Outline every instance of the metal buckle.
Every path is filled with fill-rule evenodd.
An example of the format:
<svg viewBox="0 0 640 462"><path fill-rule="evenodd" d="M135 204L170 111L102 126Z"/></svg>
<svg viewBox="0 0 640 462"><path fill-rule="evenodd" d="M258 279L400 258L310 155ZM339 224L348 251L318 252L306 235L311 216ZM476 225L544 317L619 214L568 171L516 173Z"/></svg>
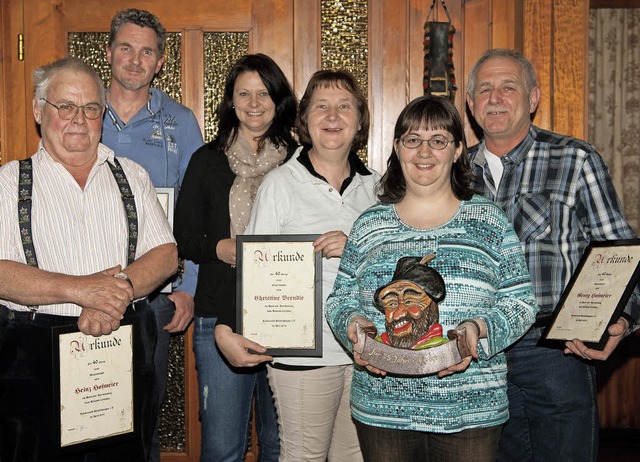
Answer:
<svg viewBox="0 0 640 462"><path fill-rule="evenodd" d="M429 82L429 90L431 95L438 96L449 96L449 81L447 77L430 77Z"/></svg>

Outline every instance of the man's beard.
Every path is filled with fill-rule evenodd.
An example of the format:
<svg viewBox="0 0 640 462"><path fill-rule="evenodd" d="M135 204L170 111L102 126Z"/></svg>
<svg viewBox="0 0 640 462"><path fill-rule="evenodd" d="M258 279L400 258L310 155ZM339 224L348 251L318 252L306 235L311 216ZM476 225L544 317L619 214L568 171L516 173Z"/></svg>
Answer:
<svg viewBox="0 0 640 462"><path fill-rule="evenodd" d="M397 348L409 349L424 335L425 335L431 325L429 317L423 312L421 316L417 319L407 316L398 321L391 323L386 323L386 330L389 337L390 345ZM406 320L410 323L411 327L410 333L402 335L396 335L394 332L393 325L397 323Z"/></svg>

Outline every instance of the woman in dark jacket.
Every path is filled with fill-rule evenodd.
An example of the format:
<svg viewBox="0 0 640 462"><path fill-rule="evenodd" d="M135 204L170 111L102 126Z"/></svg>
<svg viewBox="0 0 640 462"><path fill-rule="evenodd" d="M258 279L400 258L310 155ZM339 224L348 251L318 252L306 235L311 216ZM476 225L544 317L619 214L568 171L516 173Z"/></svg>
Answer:
<svg viewBox="0 0 640 462"><path fill-rule="evenodd" d="M185 175L175 213L175 234L181 256L200 265L195 299L194 349L199 386L200 418L202 425L201 461L217 462L243 460L246 449L252 398L256 397L255 411L260 461L277 461L279 454L277 419L264 365L251 368L234 369L220 354L215 344L214 327L220 318L232 325L235 317L235 236L244 232L256 192L265 174L288 159L296 145L291 133L297 111L297 103L291 87L282 71L272 59L262 54L251 54L240 58L232 67L227 75L223 99L217 109L219 122L217 138L194 153Z"/></svg>

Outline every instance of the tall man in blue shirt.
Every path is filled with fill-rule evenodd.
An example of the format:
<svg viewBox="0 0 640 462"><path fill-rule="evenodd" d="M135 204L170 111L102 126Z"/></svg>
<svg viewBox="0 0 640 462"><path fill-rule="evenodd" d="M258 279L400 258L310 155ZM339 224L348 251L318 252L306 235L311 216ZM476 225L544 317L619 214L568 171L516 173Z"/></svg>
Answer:
<svg viewBox="0 0 640 462"><path fill-rule="evenodd" d="M177 194L191 156L203 143L201 131L193 112L175 101L161 91L151 87L151 82L163 65L166 31L156 16L144 10L129 9L118 12L112 20L106 52L112 75L110 86L107 93L107 105L103 123L102 142L121 156L134 160L146 169L155 187L172 187ZM194 308L193 296L195 292L198 266L186 261L184 271L171 294L155 293L150 299L158 326L158 341L155 357L159 389L158 406L162 402L166 388L168 346L170 333L184 331L193 318ZM159 461L159 442L156 427L151 460Z"/></svg>
<svg viewBox="0 0 640 462"><path fill-rule="evenodd" d="M541 347L537 343L588 244L597 241L635 238L635 233L627 223L604 161L592 146L583 141L540 129L531 123L531 116L536 110L540 96L533 65L520 53L514 50L495 49L485 52L470 73L467 90L467 104L484 133L482 141L470 150L476 187L501 207L509 217L523 245L540 311L535 324L523 338L507 351L510 418L503 431L499 452L499 461L596 461L598 445L598 422L594 366L584 360L605 360L621 341L634 327L640 313L637 295L633 296L621 317L609 329L610 338L603 351L589 349L579 340L568 342L564 351Z"/></svg>

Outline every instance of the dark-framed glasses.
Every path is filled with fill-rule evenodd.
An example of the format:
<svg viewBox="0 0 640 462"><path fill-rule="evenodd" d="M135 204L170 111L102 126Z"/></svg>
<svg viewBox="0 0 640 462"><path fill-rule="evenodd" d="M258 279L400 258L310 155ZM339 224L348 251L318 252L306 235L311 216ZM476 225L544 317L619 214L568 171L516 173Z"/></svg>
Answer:
<svg viewBox="0 0 640 462"><path fill-rule="evenodd" d="M422 145L425 141L428 145L428 146L435 150L442 150L446 148L449 143L455 142L455 140L450 140L445 137L441 135L436 135L428 139L421 138L416 135L408 135L401 138L400 140L403 146L408 149L416 149Z"/></svg>
<svg viewBox="0 0 640 462"><path fill-rule="evenodd" d="M59 117L65 120L73 119L78 113L81 108L84 114L87 119L94 120L99 118L102 116L103 106L97 103L91 103L81 106L69 103L65 103L57 105L50 102L44 98L40 98L44 101L57 109Z"/></svg>

